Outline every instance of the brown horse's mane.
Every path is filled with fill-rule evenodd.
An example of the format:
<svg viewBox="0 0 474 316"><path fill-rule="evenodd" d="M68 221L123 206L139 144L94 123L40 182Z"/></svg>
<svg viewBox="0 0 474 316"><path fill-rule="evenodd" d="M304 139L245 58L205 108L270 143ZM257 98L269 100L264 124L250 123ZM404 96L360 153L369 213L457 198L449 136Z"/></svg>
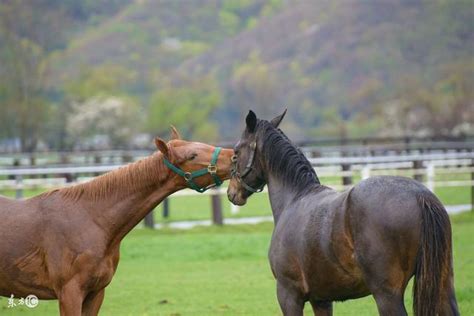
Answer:
<svg viewBox="0 0 474 316"><path fill-rule="evenodd" d="M68 199L77 200L81 198L88 198L92 200L99 200L115 194L123 194L137 191L143 189L144 184L155 185L163 181L168 173L168 170L163 162L163 155L158 152L147 157L114 170L97 177L90 181L64 188L56 189L43 194L48 195L54 192L58 192ZM117 190L118 184L122 190Z"/></svg>

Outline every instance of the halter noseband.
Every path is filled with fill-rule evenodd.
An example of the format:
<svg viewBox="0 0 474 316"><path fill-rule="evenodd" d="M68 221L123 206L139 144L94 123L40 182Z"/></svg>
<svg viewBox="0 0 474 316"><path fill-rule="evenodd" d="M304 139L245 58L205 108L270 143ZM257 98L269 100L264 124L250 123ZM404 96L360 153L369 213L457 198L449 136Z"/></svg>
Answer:
<svg viewBox="0 0 474 316"><path fill-rule="evenodd" d="M237 159L238 159L237 155L233 155L231 159L232 160L231 177L236 178L239 183L247 190L253 193L257 193L262 191L265 185L265 182L256 188L249 185L243 179L253 170L252 166L255 158L256 146L256 140L250 144L251 152L250 156L244 171L242 173L238 172L237 167Z"/></svg>
<svg viewBox="0 0 474 316"><path fill-rule="evenodd" d="M217 176L217 160L220 152L222 148L217 146L214 151L210 162L207 168L200 169L196 171L192 172L185 172L181 169L173 164L165 158L163 158L166 166L171 170L177 174L181 176L186 180L188 187L200 193L204 192L211 188L219 186L224 182ZM206 187L200 187L192 180L198 177L208 174L209 173L214 180L214 184L212 184Z"/></svg>

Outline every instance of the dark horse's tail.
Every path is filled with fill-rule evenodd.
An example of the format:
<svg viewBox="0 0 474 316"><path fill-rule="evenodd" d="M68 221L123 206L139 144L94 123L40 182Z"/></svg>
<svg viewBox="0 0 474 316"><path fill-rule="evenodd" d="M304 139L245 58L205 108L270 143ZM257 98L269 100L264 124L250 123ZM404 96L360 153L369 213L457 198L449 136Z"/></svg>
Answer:
<svg viewBox="0 0 474 316"><path fill-rule="evenodd" d="M421 217L422 217L420 246L415 271L415 279L413 292L414 300L414 313L418 316L451 315L459 315L458 309L454 293L453 277L452 256L451 227L449 218L446 210L439 200L432 193L424 192L418 196L418 202L422 212Z"/></svg>

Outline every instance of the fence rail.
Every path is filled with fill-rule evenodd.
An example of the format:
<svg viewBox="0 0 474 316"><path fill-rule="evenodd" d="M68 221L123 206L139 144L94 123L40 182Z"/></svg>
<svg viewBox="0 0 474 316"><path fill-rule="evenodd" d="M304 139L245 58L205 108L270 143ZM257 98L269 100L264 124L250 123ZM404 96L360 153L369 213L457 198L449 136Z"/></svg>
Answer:
<svg viewBox="0 0 474 316"><path fill-rule="evenodd" d="M343 157L312 157L308 158L317 171L319 177L335 177L343 179L340 184L334 183L328 185L337 189L344 189L351 186L355 178L365 179L373 175L385 174L411 176L420 181L425 183L430 190L434 191L436 187L452 187L471 186L471 204L474 204L474 152L446 152L444 153L427 153L415 155L411 154L391 156L377 156L361 157L357 156ZM0 169L0 177L7 178L0 181L0 190L16 190L16 198L22 198L24 190L37 188L48 189L71 185L90 180L92 175L96 175L119 168L121 165L113 164L111 165L39 167L29 168L20 167ZM212 216L214 224L222 224L223 220L220 196L225 193L225 189L221 188L208 191L203 194L211 197L212 205ZM437 180L436 175L470 174L470 179L459 179ZM189 190L175 192L174 196L184 196L199 195L199 193ZM154 227L153 214L149 215L146 220L147 226ZM164 205L164 214L168 216L170 212L166 199ZM238 208L232 206L232 212L237 212Z"/></svg>
<svg viewBox="0 0 474 316"><path fill-rule="evenodd" d="M308 157L351 156L368 156L389 155L409 153L444 152L474 152L474 135L455 137L442 136L438 137L411 138L405 137L387 137L383 138L377 137L343 139L331 138L315 139L295 142ZM76 164L120 164L130 162L148 155L156 149L150 147L143 149L101 150L63 151L58 152L48 151L29 153L7 152L9 151L0 152L0 166L21 165L27 165ZM224 142L217 145L224 147L233 147L233 142Z"/></svg>

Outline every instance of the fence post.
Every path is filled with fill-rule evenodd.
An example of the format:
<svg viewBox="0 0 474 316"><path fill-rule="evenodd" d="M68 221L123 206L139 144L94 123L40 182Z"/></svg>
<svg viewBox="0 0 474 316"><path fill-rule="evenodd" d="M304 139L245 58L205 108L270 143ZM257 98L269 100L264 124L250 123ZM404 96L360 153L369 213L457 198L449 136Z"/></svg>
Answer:
<svg viewBox="0 0 474 316"><path fill-rule="evenodd" d="M76 175L74 175L70 173L66 173L63 175L66 180L66 183L71 183L75 181ZM63 153L60 156L60 163L66 165L70 163L69 157L67 154Z"/></svg>
<svg viewBox="0 0 474 316"><path fill-rule="evenodd" d="M154 229L154 220L153 211L151 211L145 216L144 221L145 227L152 229Z"/></svg>
<svg viewBox="0 0 474 316"><path fill-rule="evenodd" d="M20 199L23 198L23 179L22 175L16 175L15 180L16 178L16 193L15 195L16 199Z"/></svg>
<svg viewBox="0 0 474 316"><path fill-rule="evenodd" d="M434 163L430 162L431 163L428 163L426 172L427 174L427 186L430 191L434 192L435 190L435 167Z"/></svg>
<svg viewBox="0 0 474 316"><path fill-rule="evenodd" d="M163 202L163 210L162 214L163 218L168 218L169 216L169 199L167 198L165 198Z"/></svg>
<svg viewBox="0 0 474 316"><path fill-rule="evenodd" d="M13 162L13 167L19 167L20 165L20 160L16 158L15 158ZM11 180L15 180L16 178L16 176L12 175L8 175L8 179Z"/></svg>
<svg viewBox="0 0 474 316"><path fill-rule="evenodd" d="M121 160L122 158L122 163L127 164L125 163L129 163L133 161L133 156L128 152L124 152L122 155Z"/></svg>
<svg viewBox="0 0 474 316"><path fill-rule="evenodd" d="M416 160L414 161L413 162L413 167L415 171L414 175L414 179L420 182L423 182L423 174L419 171L423 168L423 164L421 160Z"/></svg>
<svg viewBox="0 0 474 316"><path fill-rule="evenodd" d="M472 159L471 162L470 166L471 168L471 211L474 212L474 168L474 159Z"/></svg>
<svg viewBox="0 0 474 316"><path fill-rule="evenodd" d="M102 157L99 155L95 155L94 158L94 163L98 165L102 163ZM101 174L99 173L94 173L94 176L98 176Z"/></svg>
<svg viewBox="0 0 474 316"><path fill-rule="evenodd" d="M223 226L223 218L222 211L221 198L218 189L212 189L211 202L212 200L212 218L213 224L221 226L222 224Z"/></svg>
<svg viewBox="0 0 474 316"><path fill-rule="evenodd" d="M36 166L36 158L34 154L32 153L31 153L29 158L30 162L30 167L32 168ZM30 178L39 178L39 176L35 175L30 175Z"/></svg>
<svg viewBox="0 0 474 316"><path fill-rule="evenodd" d="M370 173L371 169L369 165L365 165L361 171L361 176L362 180L367 179L370 177Z"/></svg>
<svg viewBox="0 0 474 316"><path fill-rule="evenodd" d="M351 185L352 183L352 175L346 176L348 175L343 175L342 180L344 186ZM350 171L351 169L351 165L349 164L342 164L342 170L343 172Z"/></svg>

